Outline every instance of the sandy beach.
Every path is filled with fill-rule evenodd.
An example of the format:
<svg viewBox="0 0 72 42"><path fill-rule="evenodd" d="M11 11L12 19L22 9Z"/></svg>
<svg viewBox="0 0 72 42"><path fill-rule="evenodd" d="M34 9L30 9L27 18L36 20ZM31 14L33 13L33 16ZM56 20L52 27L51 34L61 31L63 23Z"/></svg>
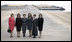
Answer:
<svg viewBox="0 0 72 42"><path fill-rule="evenodd" d="M71 12L61 12L61 11L46 11L45 9L44 11L40 11L39 9L38 11L35 10L32 10L32 11L34 11L32 14L34 14L35 13L37 16L38 17L39 12L43 14L43 17L44 17L44 25L43 26L42 38L38 38L38 37L34 39L32 37L28 37L29 34L28 34L28 29L26 33L26 37L24 38L22 37L22 31L21 31L21 37L20 38L17 38L17 32L16 32L16 27L14 28L13 35L15 37L11 38L9 37L9 33L7 32L7 29L8 29L8 18L9 18L11 13L14 13L14 16L16 18L17 13L20 13L21 14L21 17L23 13L26 13L27 14L27 12L29 12L31 10L31 7L30 10L27 11L24 11L24 10L7 10L7 11L1 11L1 41L71 41ZM35 11L36 11L36 12ZM38 12L38 13L37 12ZM27 16L26 16L27 17Z"/></svg>

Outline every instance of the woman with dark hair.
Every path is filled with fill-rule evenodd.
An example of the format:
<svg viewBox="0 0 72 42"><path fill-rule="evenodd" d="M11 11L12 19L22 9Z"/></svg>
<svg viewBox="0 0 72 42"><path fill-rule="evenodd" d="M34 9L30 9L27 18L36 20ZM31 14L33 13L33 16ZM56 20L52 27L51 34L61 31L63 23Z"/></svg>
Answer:
<svg viewBox="0 0 72 42"><path fill-rule="evenodd" d="M12 35L14 28L15 24L14 15L15 14L11 13L11 17L9 19L9 28L11 32L11 33L10 37L14 37Z"/></svg>
<svg viewBox="0 0 72 42"><path fill-rule="evenodd" d="M38 20L38 24L39 34L39 39L41 36L43 28L43 24L44 20L41 13L40 12Z"/></svg>
<svg viewBox="0 0 72 42"><path fill-rule="evenodd" d="M30 13L28 13L28 25L27 23L29 32L29 37L33 36L32 35L32 20L33 22L32 14Z"/></svg>
<svg viewBox="0 0 72 42"><path fill-rule="evenodd" d="M33 27L32 32L33 38L37 38L35 37L38 36L38 32L37 28L38 24L38 21L35 14L33 16L33 25L32 23Z"/></svg>
<svg viewBox="0 0 72 42"><path fill-rule="evenodd" d="M23 14L22 23L22 27L23 37L27 37L25 36L27 25L27 21L26 14Z"/></svg>
<svg viewBox="0 0 72 42"><path fill-rule="evenodd" d="M16 23L16 27L17 33L17 37L20 37L20 34L22 23L21 17L19 13L17 14Z"/></svg>

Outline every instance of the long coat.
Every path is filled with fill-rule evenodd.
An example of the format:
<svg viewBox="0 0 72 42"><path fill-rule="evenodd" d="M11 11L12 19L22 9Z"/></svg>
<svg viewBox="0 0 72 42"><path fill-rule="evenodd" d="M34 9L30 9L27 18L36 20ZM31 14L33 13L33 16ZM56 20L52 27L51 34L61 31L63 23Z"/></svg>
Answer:
<svg viewBox="0 0 72 42"><path fill-rule="evenodd" d="M20 18L16 18L16 29L17 31L21 31L22 21L22 19Z"/></svg>
<svg viewBox="0 0 72 42"><path fill-rule="evenodd" d="M27 18L23 19L25 18L22 18L22 30L25 31L26 31L27 23Z"/></svg>
<svg viewBox="0 0 72 42"><path fill-rule="evenodd" d="M28 17L27 24L28 30L32 30L32 24L33 18L31 16L30 20Z"/></svg>
<svg viewBox="0 0 72 42"><path fill-rule="evenodd" d="M43 27L43 25L44 19L42 18L38 18L38 26L40 31L42 31Z"/></svg>
<svg viewBox="0 0 72 42"><path fill-rule="evenodd" d="M9 21L9 27L11 31L11 33L14 29L15 23L14 16L12 19L10 16Z"/></svg>
<svg viewBox="0 0 72 42"><path fill-rule="evenodd" d="M22 25L22 19L20 18L16 18L16 27L21 27Z"/></svg>
<svg viewBox="0 0 72 42"><path fill-rule="evenodd" d="M33 24L32 33L33 36L37 36L38 34L37 25L38 27L38 20L36 19L34 19L33 22L32 26Z"/></svg>

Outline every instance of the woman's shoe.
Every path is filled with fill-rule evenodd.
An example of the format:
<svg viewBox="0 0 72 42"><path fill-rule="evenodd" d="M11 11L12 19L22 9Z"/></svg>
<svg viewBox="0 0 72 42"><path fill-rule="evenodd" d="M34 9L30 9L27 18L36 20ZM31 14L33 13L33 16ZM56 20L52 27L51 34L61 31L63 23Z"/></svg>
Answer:
<svg viewBox="0 0 72 42"><path fill-rule="evenodd" d="M31 37L31 35L28 36Z"/></svg>
<svg viewBox="0 0 72 42"><path fill-rule="evenodd" d="M13 36L10 36L11 39Z"/></svg>
<svg viewBox="0 0 72 42"><path fill-rule="evenodd" d="M33 36L33 38L36 38L36 36Z"/></svg>
<svg viewBox="0 0 72 42"><path fill-rule="evenodd" d="M19 36L18 36L16 37L21 37Z"/></svg>
<svg viewBox="0 0 72 42"><path fill-rule="evenodd" d="M25 36L24 36L22 37L27 37Z"/></svg>
<svg viewBox="0 0 72 42"><path fill-rule="evenodd" d="M37 38L35 37L34 37L32 38Z"/></svg>
<svg viewBox="0 0 72 42"><path fill-rule="evenodd" d="M41 38L41 36L38 37Z"/></svg>
<svg viewBox="0 0 72 42"><path fill-rule="evenodd" d="M39 38L41 38L40 36Z"/></svg>

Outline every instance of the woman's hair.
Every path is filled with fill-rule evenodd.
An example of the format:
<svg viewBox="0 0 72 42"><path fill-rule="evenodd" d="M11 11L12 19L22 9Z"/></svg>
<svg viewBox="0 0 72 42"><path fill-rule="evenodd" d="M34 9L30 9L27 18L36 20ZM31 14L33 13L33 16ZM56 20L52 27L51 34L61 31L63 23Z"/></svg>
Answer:
<svg viewBox="0 0 72 42"><path fill-rule="evenodd" d="M32 15L31 13L28 13L28 18L33 16ZM29 15L30 15L30 16L29 17Z"/></svg>
<svg viewBox="0 0 72 42"><path fill-rule="evenodd" d="M17 18L20 17L21 19L21 16L18 12L17 17ZM18 17L18 15L19 15L19 16Z"/></svg>
<svg viewBox="0 0 72 42"><path fill-rule="evenodd" d="M11 18L13 14L13 16L14 16L13 12L12 14L11 12Z"/></svg>
<svg viewBox="0 0 72 42"><path fill-rule="evenodd" d="M42 19L42 14L40 12L39 17L40 19L40 14Z"/></svg>
<svg viewBox="0 0 72 42"><path fill-rule="evenodd" d="M36 16L36 14L32 15L35 16Z"/></svg>
<svg viewBox="0 0 72 42"><path fill-rule="evenodd" d="M26 17L26 14L23 14L23 17L25 15Z"/></svg>

